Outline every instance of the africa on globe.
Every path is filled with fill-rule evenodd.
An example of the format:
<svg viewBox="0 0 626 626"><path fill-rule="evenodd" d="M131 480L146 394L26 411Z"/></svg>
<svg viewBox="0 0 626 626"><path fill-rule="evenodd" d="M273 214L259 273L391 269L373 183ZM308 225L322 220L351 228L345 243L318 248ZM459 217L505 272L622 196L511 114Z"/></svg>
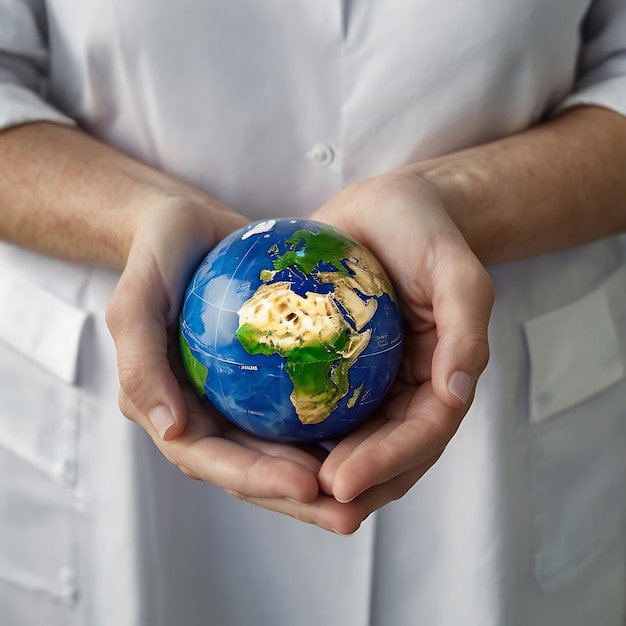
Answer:
<svg viewBox="0 0 626 626"><path fill-rule="evenodd" d="M264 439L283 442L313 442L341 436L364 421L382 401L396 377L402 353L402 323L397 300L388 277L372 253L337 229L313 220L282 218L255 222L225 237L201 262L187 288L180 316L180 343L184 366L195 390L238 427Z"/></svg>

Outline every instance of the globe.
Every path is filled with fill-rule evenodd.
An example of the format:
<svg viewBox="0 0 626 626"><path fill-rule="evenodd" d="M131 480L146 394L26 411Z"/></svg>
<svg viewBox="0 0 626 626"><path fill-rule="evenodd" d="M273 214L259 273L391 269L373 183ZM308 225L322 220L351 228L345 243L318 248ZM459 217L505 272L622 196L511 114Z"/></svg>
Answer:
<svg viewBox="0 0 626 626"><path fill-rule="evenodd" d="M200 263L186 290L180 316L179 333L182 358L193 388L230 421L252 434L271 441L304 443L338 438L364 421L382 401L396 377L402 353L403 330L397 299L387 275L372 253L338 230L314 220L283 218L254 222L223 239Z"/></svg>

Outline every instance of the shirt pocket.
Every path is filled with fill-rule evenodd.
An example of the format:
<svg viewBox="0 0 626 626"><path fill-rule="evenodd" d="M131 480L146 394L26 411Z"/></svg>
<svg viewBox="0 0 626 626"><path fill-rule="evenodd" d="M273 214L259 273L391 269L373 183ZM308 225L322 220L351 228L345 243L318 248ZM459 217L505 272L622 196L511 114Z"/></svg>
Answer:
<svg viewBox="0 0 626 626"><path fill-rule="evenodd" d="M619 269L588 295L563 307L527 321L524 326L530 362L529 405L529 445L534 562L535 576L544 589L553 589L566 583L607 550L623 529L626 516L626 383L624 378L626 347L626 269Z"/></svg>
<svg viewBox="0 0 626 626"><path fill-rule="evenodd" d="M0 264L0 410L0 579L63 603L74 603L77 593L77 552L76 547L79 506L74 494L77 474L80 391L76 384L79 350L87 314Z"/></svg>

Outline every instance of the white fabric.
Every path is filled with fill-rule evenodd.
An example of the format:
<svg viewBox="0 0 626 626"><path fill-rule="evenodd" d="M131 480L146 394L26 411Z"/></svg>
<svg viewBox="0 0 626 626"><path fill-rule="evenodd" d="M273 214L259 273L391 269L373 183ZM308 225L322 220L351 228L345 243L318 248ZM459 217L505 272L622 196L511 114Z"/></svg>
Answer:
<svg viewBox="0 0 626 626"><path fill-rule="evenodd" d="M471 411L441 460L407 496L371 517L354 537L338 537L236 501L215 488L188 480L161 458L141 430L118 416L114 352L101 315L117 278L115 273L46 260L8 245L0 245L0 262L75 313L52 318L43 345L56 343L66 326L81 348L58 354L58 376L41 367L33 343L0 341L0 616L2 625L176 626L415 626L623 626L625 619L626 383L619 366L626 358L623 252L618 240L608 240L556 254L490 268L498 294L491 327L492 357ZM190 181L253 218L307 214L347 184L418 159L439 155L522 130L562 106L595 103L626 115L626 3L622 0L443 0L439 2L320 0L89 0L0 0L0 128L38 119L76 124L141 160ZM569 396L568 365L575 381L579 350L610 344L611 376ZM28 286L18 289L10 308L25 311L24 319L43 319L43 312L25 314L35 305ZM537 413L538 387L561 400L551 410ZM536 348L545 335L544 319L560 334L548 350ZM594 329L582 344L571 310ZM558 377L542 376L559 363ZM32 337L34 326L19 329Z"/></svg>
<svg viewBox="0 0 626 626"><path fill-rule="evenodd" d="M0 309L0 339L10 346L27 354L44 368L50 371L68 384L76 383L77 357L80 339L87 316L85 312L69 305L63 300L53 295L49 292L23 279L8 266L0 266L0 301L4 304ZM20 332L21 327L27 328L29 332ZM56 329L54 333L48 332L49 327ZM25 301L33 306L24 307Z"/></svg>
<svg viewBox="0 0 626 626"><path fill-rule="evenodd" d="M531 364L530 397L531 401L529 418L531 422L538 423L577 404L596 393L610 386L624 377L624 363L604 286L559 310L549 312L525 322L524 326Z"/></svg>

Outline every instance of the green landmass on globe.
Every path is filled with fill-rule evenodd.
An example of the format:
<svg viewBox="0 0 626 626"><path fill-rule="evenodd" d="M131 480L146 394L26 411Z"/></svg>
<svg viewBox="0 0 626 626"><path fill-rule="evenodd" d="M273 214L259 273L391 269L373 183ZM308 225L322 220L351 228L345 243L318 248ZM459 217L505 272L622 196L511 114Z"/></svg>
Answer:
<svg viewBox="0 0 626 626"><path fill-rule="evenodd" d="M196 358L193 354L189 343L182 333L179 333L179 340L183 361L190 375L188 377L195 391L202 397L208 375L208 368Z"/></svg>
<svg viewBox="0 0 626 626"><path fill-rule="evenodd" d="M363 330L376 312L378 304L376 299L385 293L395 302L395 297L387 278L374 256L348 239L341 240L322 231L317 233L300 230L284 241L289 249L281 255L277 248L269 249L273 267L261 270L260 278L263 282L238 311L239 321L236 337L248 354L278 354L286 359L285 369L294 387L290 397L299 419L304 424L317 424L330 415L350 389L348 372L371 340L371 330ZM329 293L306 292L303 296L295 292L288 281L271 282L278 272L294 267L319 283L333 285L333 291ZM364 387L362 383L347 402L354 407ZM336 271L320 271L319 265L334 267ZM352 325L345 319L346 313Z"/></svg>

